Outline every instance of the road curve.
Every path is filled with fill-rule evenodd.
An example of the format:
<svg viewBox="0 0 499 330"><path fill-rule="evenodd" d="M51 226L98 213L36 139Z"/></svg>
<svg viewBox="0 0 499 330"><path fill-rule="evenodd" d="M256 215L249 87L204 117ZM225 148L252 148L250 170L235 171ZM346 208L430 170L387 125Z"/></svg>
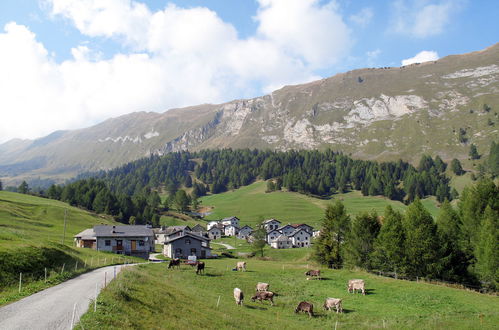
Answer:
<svg viewBox="0 0 499 330"><path fill-rule="evenodd" d="M105 276L108 284L113 278L116 271L117 275L125 266L111 266L100 268L84 274L53 287L46 289L21 300L0 308L0 329L62 329L66 330L71 328L73 314L73 310L76 304L74 323L87 311L90 302L101 289L104 286Z"/></svg>

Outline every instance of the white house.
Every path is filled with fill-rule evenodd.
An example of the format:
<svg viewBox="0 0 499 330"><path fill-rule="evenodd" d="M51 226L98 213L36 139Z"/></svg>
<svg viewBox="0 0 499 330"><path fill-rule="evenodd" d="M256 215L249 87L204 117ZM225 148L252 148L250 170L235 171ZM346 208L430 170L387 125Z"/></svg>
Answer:
<svg viewBox="0 0 499 330"><path fill-rule="evenodd" d="M232 216L223 219L219 221L222 225L227 226L231 225L237 227L239 227L239 223L240 219L234 216Z"/></svg>
<svg viewBox="0 0 499 330"><path fill-rule="evenodd" d="M301 228L294 231L289 237L291 240L293 247L309 247L310 245L311 234L307 231Z"/></svg>
<svg viewBox="0 0 499 330"><path fill-rule="evenodd" d="M290 238L287 236L283 234L270 244L272 248L281 249L285 249L290 248L292 247L292 243Z"/></svg>
<svg viewBox="0 0 499 330"><path fill-rule="evenodd" d="M221 238L222 232L216 225L208 230L208 237L213 240Z"/></svg>
<svg viewBox="0 0 499 330"><path fill-rule="evenodd" d="M227 236L236 236L238 234L239 230L239 228L237 226L233 225L226 225L224 228L224 234Z"/></svg>
<svg viewBox="0 0 499 330"><path fill-rule="evenodd" d="M247 239L253 231L253 230L250 226L246 225L239 229L238 238L243 239Z"/></svg>
<svg viewBox="0 0 499 330"><path fill-rule="evenodd" d="M273 230L277 230L281 223L281 222L275 219L267 219L269 220L265 220L263 223L265 229L268 233Z"/></svg>
<svg viewBox="0 0 499 330"><path fill-rule="evenodd" d="M271 230L271 231L267 233L266 240L268 244L270 244L276 240L281 234L279 231L275 230Z"/></svg>

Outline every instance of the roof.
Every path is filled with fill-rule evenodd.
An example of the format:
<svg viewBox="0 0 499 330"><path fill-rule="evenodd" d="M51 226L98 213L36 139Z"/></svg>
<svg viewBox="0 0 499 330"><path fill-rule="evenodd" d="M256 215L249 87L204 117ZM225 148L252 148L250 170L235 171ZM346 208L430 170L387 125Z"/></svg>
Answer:
<svg viewBox="0 0 499 330"><path fill-rule="evenodd" d="M284 235L281 235L275 240L280 241L289 241L289 237L288 237Z"/></svg>
<svg viewBox="0 0 499 330"><path fill-rule="evenodd" d="M207 231L213 231L211 230L215 229L219 231L221 231L221 229L215 226L211 228Z"/></svg>
<svg viewBox="0 0 499 330"><path fill-rule="evenodd" d="M147 237L154 236L153 230L143 225L127 225L117 226L103 225L93 226L93 230L95 234L95 237Z"/></svg>
<svg viewBox="0 0 499 330"><path fill-rule="evenodd" d="M191 231L195 232L198 231L206 231L206 229L202 226L199 224L195 225L194 227L192 227Z"/></svg>
<svg viewBox="0 0 499 330"><path fill-rule="evenodd" d="M264 224L274 221L280 223L281 223L281 222L273 218L271 219L266 220L263 222Z"/></svg>
<svg viewBox="0 0 499 330"><path fill-rule="evenodd" d="M74 237L78 237L82 239L83 240L94 240L96 239L94 231L91 227L90 229L86 229L83 231L75 235L74 236Z"/></svg>
<svg viewBox="0 0 499 330"><path fill-rule="evenodd" d="M247 225L244 226L240 228L241 230L245 228L247 228L253 230L252 227L251 227Z"/></svg>
<svg viewBox="0 0 499 330"><path fill-rule="evenodd" d="M290 234L288 236L290 237L295 235L301 231L306 232L304 233L311 234L302 228L299 228L297 229Z"/></svg>
<svg viewBox="0 0 499 330"><path fill-rule="evenodd" d="M164 242L166 243L163 244L167 245L179 239L184 238L187 236L188 236L196 240L203 241L210 241L210 239L196 235L196 234L188 232L187 231L184 235L174 238L170 240Z"/></svg>
<svg viewBox="0 0 499 330"><path fill-rule="evenodd" d="M280 227L276 230L280 230L279 231L287 227L290 227L294 229L296 227L291 226L290 224L286 224L286 225Z"/></svg>
<svg viewBox="0 0 499 330"><path fill-rule="evenodd" d="M312 226L305 224L291 224L289 225L295 228L301 227L302 226L306 226L312 228L313 228Z"/></svg>
<svg viewBox="0 0 499 330"><path fill-rule="evenodd" d="M222 219L221 221L230 221L236 219L234 220L238 220L240 219L235 216L230 216L232 217L227 217Z"/></svg>

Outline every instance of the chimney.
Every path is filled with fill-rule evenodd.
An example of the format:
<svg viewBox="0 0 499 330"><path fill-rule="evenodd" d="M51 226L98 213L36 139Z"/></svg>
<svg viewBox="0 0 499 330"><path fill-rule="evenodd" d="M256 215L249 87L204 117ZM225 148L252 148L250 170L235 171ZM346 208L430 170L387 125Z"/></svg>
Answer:
<svg viewBox="0 0 499 330"><path fill-rule="evenodd" d="M113 225L112 228L112 232L113 234L116 233L115 228L116 230L116 226Z"/></svg>

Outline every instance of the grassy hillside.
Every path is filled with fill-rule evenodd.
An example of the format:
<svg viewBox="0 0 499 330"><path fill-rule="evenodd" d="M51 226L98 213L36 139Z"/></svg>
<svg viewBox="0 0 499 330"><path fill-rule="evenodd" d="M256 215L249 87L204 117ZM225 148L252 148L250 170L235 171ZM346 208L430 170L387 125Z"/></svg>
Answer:
<svg viewBox="0 0 499 330"><path fill-rule="evenodd" d="M179 270L167 270L165 264L152 264L131 268L124 272L100 294L96 313L90 311L82 317L81 325L86 329L179 329L194 328L217 329L260 329L264 327L272 329L317 329L334 328L337 321L338 329L353 328L357 329L378 328L401 329L493 329L499 322L499 302L495 296L489 296L463 290L427 284L396 280L356 271L322 269L324 279L307 281L304 275L308 262L307 257L308 249L291 249L287 250L274 250L271 261L247 259L248 272L231 271L238 259L207 260L206 274L199 277L191 266L184 266ZM250 298L258 281L270 283L270 289L278 294L273 307L267 303L251 302ZM346 293L346 282L353 278L364 278L369 292L366 296ZM323 311L321 307L326 297L342 298L345 312L339 315ZM311 319L306 315L293 313L296 306L302 299L313 303L317 316ZM244 307L236 306L232 294L234 287L240 287L245 294Z"/></svg>
<svg viewBox="0 0 499 330"><path fill-rule="evenodd" d="M99 224L114 224L115 222L109 218L98 216L68 205L62 202L9 192L0 191L0 305L28 295L94 268L115 263L124 262L124 258L111 254L73 247L73 236L83 230ZM21 293L18 292L18 286L19 273L23 274L23 284ZM64 213L67 209L66 235L63 243L64 219ZM48 279L45 283L45 269Z"/></svg>
<svg viewBox="0 0 499 330"><path fill-rule="evenodd" d="M201 200L204 207L213 206L212 213L204 219L209 220L214 220L234 215L241 219L241 223L253 226L258 223L260 217L269 218L275 218L285 223L306 223L318 227L323 216L325 207L332 201L310 197L302 194L291 192L279 192L265 193L266 187L266 182L257 182L248 186L232 191L220 194L205 196ZM374 210L379 214L383 214L385 207L390 204L394 209L403 211L406 207L403 203L376 196L364 196L358 191L342 194L337 194L333 198L342 200L349 214L355 215L361 212ZM439 214L435 199L424 199L423 203L433 216Z"/></svg>

